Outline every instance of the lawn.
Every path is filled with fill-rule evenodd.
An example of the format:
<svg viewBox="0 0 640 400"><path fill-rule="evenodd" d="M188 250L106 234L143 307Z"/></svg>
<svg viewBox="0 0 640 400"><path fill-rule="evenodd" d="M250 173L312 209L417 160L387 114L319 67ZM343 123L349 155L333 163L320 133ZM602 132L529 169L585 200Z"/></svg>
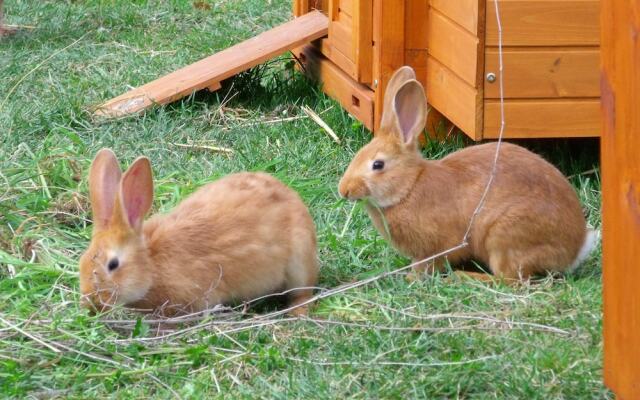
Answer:
<svg viewBox="0 0 640 400"><path fill-rule="evenodd" d="M371 134L316 87L293 72L291 59L286 56L226 83L219 93L201 93L138 117L109 121L94 119L91 108L127 90L290 19L289 0L129 1L4 1L7 23L33 27L0 42L0 329L0 392L7 397L154 397L295 398L612 398L602 383L602 333L600 251L572 275L514 288L438 276L411 284L399 273L320 299L307 320L261 316L278 309L279 303L266 302L248 308L242 318L217 314L178 324L168 324L124 310L93 316L79 307L78 259L92 234L87 196L87 169L97 149L111 146L125 166L142 153L152 160L156 182L154 211L167 211L198 186L237 171L269 171L299 192L309 207L317 225L321 266L320 286L330 288L376 276L408 264L376 233L363 208L340 200L336 185L354 152L367 142ZM597 140L558 140L549 142L524 142L553 162L570 178L581 198L591 225L600 226L600 190ZM424 156L438 158L471 143L454 134L445 142L428 141ZM321 116L343 141L338 145L301 110L305 104ZM203 146L231 148L232 155L212 151Z"/></svg>

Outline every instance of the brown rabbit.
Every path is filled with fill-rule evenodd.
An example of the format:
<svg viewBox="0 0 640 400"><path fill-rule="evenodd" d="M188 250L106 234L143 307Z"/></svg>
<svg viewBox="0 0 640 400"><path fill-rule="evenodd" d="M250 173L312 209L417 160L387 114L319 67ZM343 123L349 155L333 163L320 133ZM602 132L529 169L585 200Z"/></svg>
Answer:
<svg viewBox="0 0 640 400"><path fill-rule="evenodd" d="M403 254L418 261L460 244L491 174L497 143L472 146L453 153L440 160L424 160L418 149L418 139L425 126L427 105L424 90L410 67L401 67L393 76L387 88L381 125L375 137L357 153L339 183L340 195L350 200L367 199L367 210L377 230ZM483 207L472 225L467 246L449 255L448 260L453 264L472 259L485 263L496 276L503 279L523 279L549 271L563 271L578 264L588 256L598 238L596 232L588 230L576 193L561 172L536 154L516 145L502 143L495 177ZM429 265L420 265L416 272L429 268L442 269L444 259Z"/></svg>
<svg viewBox="0 0 640 400"><path fill-rule="evenodd" d="M154 216L146 221L142 221L152 205L153 187L151 166L148 158L140 157L122 175L115 155L110 149L102 149L96 156L91 166L89 181L94 224L90 246L80 259L80 286L85 305L100 310L119 304L171 315L202 310L215 305L248 300L281 291L289 291L291 307L303 303L311 297L318 275L315 227L307 208L297 194L272 176L262 173L239 173L222 178L199 189L167 214ZM298 315L306 313L306 307L302 306L291 312Z"/></svg>

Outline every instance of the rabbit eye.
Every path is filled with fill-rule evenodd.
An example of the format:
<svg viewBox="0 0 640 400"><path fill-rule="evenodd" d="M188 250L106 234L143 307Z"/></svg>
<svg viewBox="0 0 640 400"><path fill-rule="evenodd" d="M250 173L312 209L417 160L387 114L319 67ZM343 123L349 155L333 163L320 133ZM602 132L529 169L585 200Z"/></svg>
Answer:
<svg viewBox="0 0 640 400"><path fill-rule="evenodd" d="M119 267L119 261L118 259L114 257L115 258L110 259L107 266L110 272L111 271L112 271Z"/></svg>
<svg viewBox="0 0 640 400"><path fill-rule="evenodd" d="M372 169L375 170L381 170L383 169L385 164L384 161L380 160L375 160L372 165Z"/></svg>

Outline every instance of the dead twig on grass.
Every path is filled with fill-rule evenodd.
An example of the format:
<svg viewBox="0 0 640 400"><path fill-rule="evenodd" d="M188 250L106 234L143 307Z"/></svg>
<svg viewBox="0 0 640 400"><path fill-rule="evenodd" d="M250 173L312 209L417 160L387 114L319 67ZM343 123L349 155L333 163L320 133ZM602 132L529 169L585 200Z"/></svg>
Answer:
<svg viewBox="0 0 640 400"><path fill-rule="evenodd" d="M206 150L218 153L229 155L233 154L234 152L232 149L223 147L206 145L194 144L171 143L171 145L179 147L200 150Z"/></svg>
<svg viewBox="0 0 640 400"><path fill-rule="evenodd" d="M337 144L341 144L339 137L335 133L332 128L330 128L328 124L316 113L307 106L306 105L301 107L301 109L329 135Z"/></svg>

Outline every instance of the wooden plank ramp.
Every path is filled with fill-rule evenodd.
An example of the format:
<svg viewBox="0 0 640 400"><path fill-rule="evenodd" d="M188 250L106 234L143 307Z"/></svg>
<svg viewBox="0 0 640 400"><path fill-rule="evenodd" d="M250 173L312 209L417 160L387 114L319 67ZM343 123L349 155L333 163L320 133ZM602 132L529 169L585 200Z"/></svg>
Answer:
<svg viewBox="0 0 640 400"><path fill-rule="evenodd" d="M154 105L162 105L167 104L189 95L196 91L207 88L214 90L219 89L221 81L266 61L276 56L309 42L326 36L328 32L328 18L319 11L313 11L231 47L162 77L110 100L97 108L95 112L96 116L117 117L140 112Z"/></svg>

